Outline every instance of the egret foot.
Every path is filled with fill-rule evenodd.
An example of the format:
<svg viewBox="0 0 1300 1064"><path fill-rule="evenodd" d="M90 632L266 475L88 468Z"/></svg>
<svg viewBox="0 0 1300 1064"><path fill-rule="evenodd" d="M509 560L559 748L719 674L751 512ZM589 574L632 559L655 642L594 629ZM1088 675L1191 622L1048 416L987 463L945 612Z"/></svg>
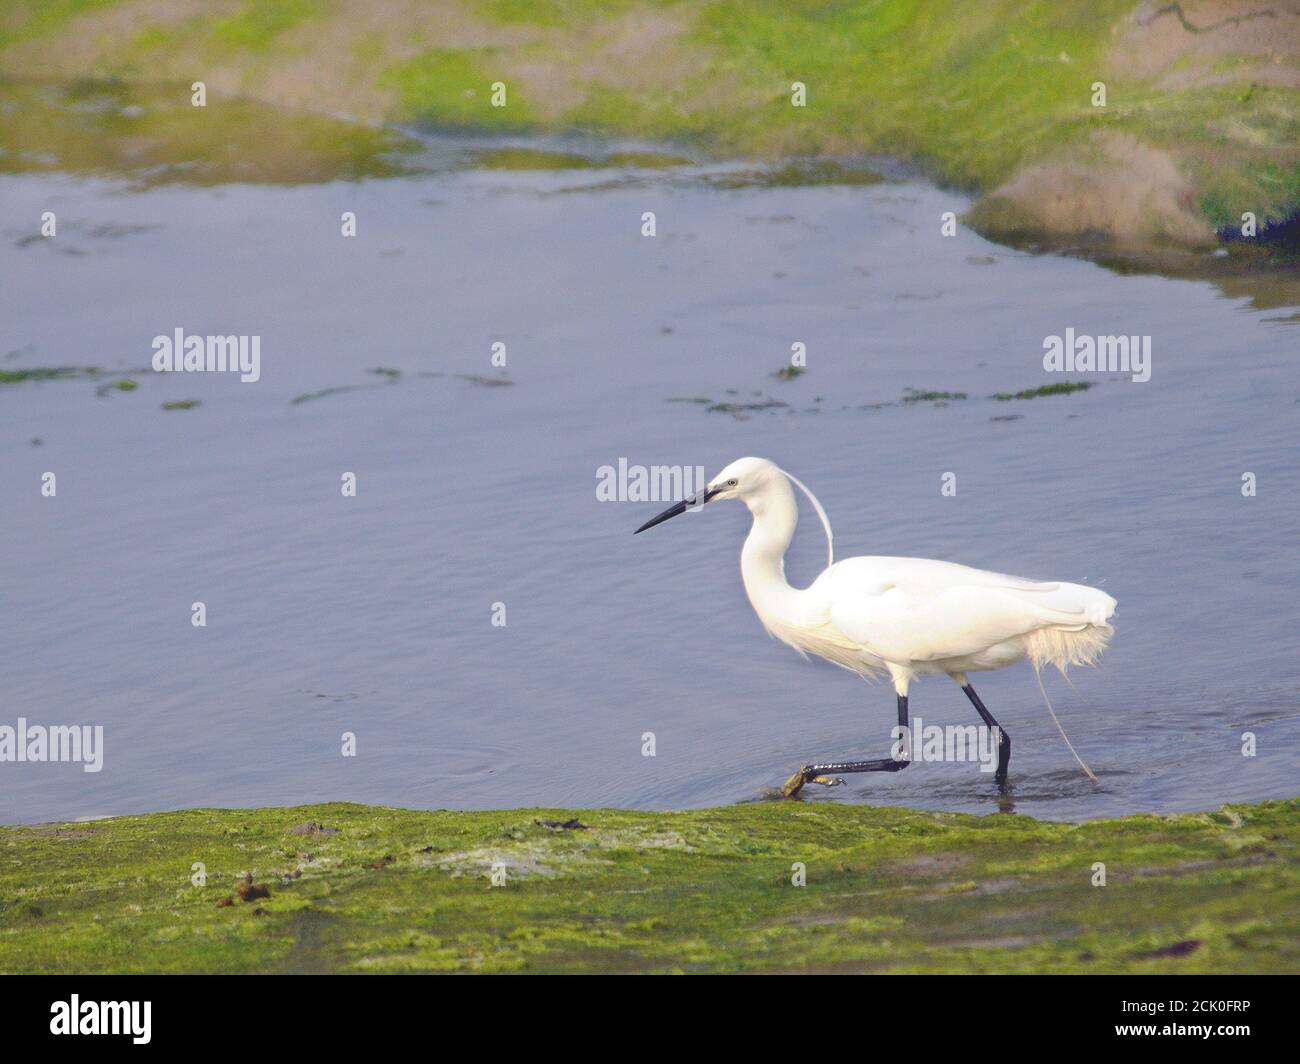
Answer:
<svg viewBox="0 0 1300 1064"><path fill-rule="evenodd" d="M791 798L798 794L807 783L815 783L822 786L829 787L844 785L845 781L841 778L831 776L814 774L816 770L813 766L804 766L787 780L780 791L785 798Z"/></svg>
<svg viewBox="0 0 1300 1064"><path fill-rule="evenodd" d="M800 769L788 779L781 789L782 796L788 799L795 797L802 789L808 780L807 771L807 766Z"/></svg>
<svg viewBox="0 0 1300 1064"><path fill-rule="evenodd" d="M791 798L798 794L808 782L815 782L828 786L844 783L842 779L822 774L828 772L858 773L863 772L896 772L905 769L911 763L905 752L896 759L892 758L857 761L838 761L805 765L795 774L788 779L782 789L783 797ZM908 728L908 697L898 693L897 697L898 725L905 733ZM1009 742L1003 751L1003 758L1009 758ZM1000 766L1005 770L1005 760L1000 762Z"/></svg>

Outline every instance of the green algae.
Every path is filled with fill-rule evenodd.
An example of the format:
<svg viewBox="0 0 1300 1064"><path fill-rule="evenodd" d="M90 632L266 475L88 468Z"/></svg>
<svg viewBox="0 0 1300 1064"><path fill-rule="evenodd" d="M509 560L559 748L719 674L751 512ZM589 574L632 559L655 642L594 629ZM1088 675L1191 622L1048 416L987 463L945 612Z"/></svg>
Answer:
<svg viewBox="0 0 1300 1064"><path fill-rule="evenodd" d="M1047 396L1069 394L1081 391L1085 391L1093 387L1095 382L1077 381L1064 381L1014 392L1002 392L994 393L991 398L998 401L1027 400Z"/></svg>
<svg viewBox="0 0 1300 1064"><path fill-rule="evenodd" d="M210 98L203 109L191 105L189 83L141 84L119 80L84 80L66 84L7 81L0 79L0 173L56 172L127 179L135 188L173 184L208 185L241 182L287 185L406 175L416 170L411 158L420 147L404 134L316 114L291 114L255 101Z"/></svg>
<svg viewBox="0 0 1300 1064"><path fill-rule="evenodd" d="M901 402L905 405L923 402L946 402L954 400L963 400L969 397L966 392L935 390L920 390L909 387L905 389Z"/></svg>
<svg viewBox="0 0 1300 1064"><path fill-rule="evenodd" d="M0 385L9 384L16 384L34 381L69 379L96 374L93 369L82 367L33 367L19 370L0 370Z"/></svg>
<svg viewBox="0 0 1300 1064"><path fill-rule="evenodd" d="M465 50L434 48L385 67L379 78L379 84L397 92L401 116L433 127L520 130L535 124L536 119L526 94L509 77L510 65L497 49L486 48ZM494 85L505 86L505 106L493 104Z"/></svg>
<svg viewBox="0 0 1300 1064"><path fill-rule="evenodd" d="M820 414L824 408L814 406L797 411L788 404L755 390L753 401L726 400L716 401L707 397L668 397L665 402L703 406L706 412L727 414L744 421L751 414L766 412L771 413L784 409L788 413ZM907 408L927 404L933 408L944 407L953 402L966 400L971 397L965 392L907 387L898 401L886 401L858 404L853 409L875 411L891 407ZM1078 381L1064 381L1015 392L997 392L986 398L1001 402L1029 399L1085 391L1095 386L1096 382ZM787 367L772 373L773 377L786 381L796 379L806 371L796 367ZM1007 415L992 420L1017 420L1021 415ZM727 389L727 395L739 395L736 389ZM851 410L849 404L841 404L840 410ZM822 397L814 397L813 403L823 403Z"/></svg>
<svg viewBox="0 0 1300 1064"><path fill-rule="evenodd" d="M788 403L769 397L764 397L756 401L748 402L723 401L710 404L705 408L708 413L724 413L743 420L751 413L770 411L789 407Z"/></svg>
<svg viewBox="0 0 1300 1064"><path fill-rule="evenodd" d="M276 45L279 36L304 21L319 13L321 6L316 0L277 0L273 3L266 3L259 0L246 0L237 13L216 23L213 28L213 36L220 45L227 48L264 51Z"/></svg>
<svg viewBox="0 0 1300 1064"><path fill-rule="evenodd" d="M468 160L471 165L484 170L512 171L547 171L625 169L641 169L660 170L689 165L690 160L682 156L663 152L639 151L619 151L583 153L572 151L548 150L511 145L513 146L479 149L468 153Z"/></svg>
<svg viewBox="0 0 1300 1064"><path fill-rule="evenodd" d="M11 370L0 370L0 385L14 385L32 382L64 380L98 380L109 378L108 382L96 387L96 395L103 397L113 390L127 392L136 390L139 385L129 374L148 371L135 370L115 371L93 366L37 366Z"/></svg>
<svg viewBox="0 0 1300 1064"><path fill-rule="evenodd" d="M670 813L599 810L414 811L343 804L256 810L193 810L57 825L0 828L0 971L334 972L814 971L967 972L1295 972L1300 963L1300 800L1226 807L1217 813L1130 817L1074 825L1003 814L984 816L789 801ZM218 905L247 874L270 891L269 899ZM1097 863L1105 864L1106 886L1094 886ZM796 864L803 865L807 885L794 886Z"/></svg>

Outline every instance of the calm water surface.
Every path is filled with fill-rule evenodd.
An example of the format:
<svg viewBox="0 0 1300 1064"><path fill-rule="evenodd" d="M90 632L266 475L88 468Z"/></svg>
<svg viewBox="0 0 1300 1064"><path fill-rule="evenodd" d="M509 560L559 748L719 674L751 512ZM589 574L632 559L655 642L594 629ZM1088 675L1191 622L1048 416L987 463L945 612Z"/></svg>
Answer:
<svg viewBox="0 0 1300 1064"><path fill-rule="evenodd" d="M807 759L886 754L893 694L769 641L746 603L737 565L748 514L732 504L632 537L631 531L664 504L596 501L596 469L610 463L721 466L746 453L770 457L811 484L831 514L839 554L929 555L1035 577L1096 583L1118 598L1117 634L1101 668L1046 678L1058 712L1101 783L1087 782L1058 738L1027 666L981 677L981 695L1015 739L1014 810L1052 819L1189 809L1295 793L1300 756L1300 657L1297 653L1300 344L1294 308L1260 309L1207 283L1115 274L1084 261L1014 252L966 232L940 238L938 217L967 203L916 179L796 186L728 177L729 168L506 170L468 164L463 144L430 141L438 166L419 176L297 186L154 187L56 174L2 176L0 371L76 365L129 374L137 389L96 394L110 376L0 385L0 664L5 722L104 725L104 771L69 765L0 764L0 822L26 822L199 806L252 806L343 799L425 808L611 805L658 809L756 800ZM1155 367L1149 384L1099 374L1088 393L998 403L988 396L1054 382L1041 368L1043 337L1065 331L1151 335ZM897 777L860 777L811 799L995 812L994 785L971 764L917 765ZM149 372L153 336L174 330L261 335L262 381ZM912 713L938 725L976 722L957 688L932 679L913 687ZM787 565L792 582L808 583L825 560L817 522L806 512ZM796 340L807 345L809 372L792 382L774 378ZM758 404L771 397L786 405L736 416L681 399ZM945 405L898 402L908 387L968 393ZM56 240L29 240L47 209L60 217ZM487 361L494 341L508 345L507 385ZM339 236L340 212L357 212L358 237ZM57 498L40 497L42 472L57 472ZM357 498L340 495L342 472L357 473ZM355 732L358 756L340 757L341 733ZM207 628L190 625L192 602L206 603ZM1257 735L1258 757L1240 756L1244 731ZM640 235L644 211L656 212L658 236ZM507 627L490 625L494 602L506 603ZM1240 493L1245 471L1258 477L1257 497ZM956 497L939 493L947 471L957 474ZM649 730L658 756L640 756Z"/></svg>

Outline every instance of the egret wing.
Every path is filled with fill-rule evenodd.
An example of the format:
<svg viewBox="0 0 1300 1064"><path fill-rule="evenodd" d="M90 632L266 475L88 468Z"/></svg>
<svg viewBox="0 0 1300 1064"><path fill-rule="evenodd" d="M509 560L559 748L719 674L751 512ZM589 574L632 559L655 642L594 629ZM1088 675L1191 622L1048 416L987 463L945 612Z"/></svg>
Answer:
<svg viewBox="0 0 1300 1064"><path fill-rule="evenodd" d="M923 559L865 558L844 561L826 571L814 586L828 605L831 623L840 633L888 661L931 660L972 655L1045 626L1080 628L1091 622L1088 606L1066 591L1078 585L1036 582L950 563Z"/></svg>

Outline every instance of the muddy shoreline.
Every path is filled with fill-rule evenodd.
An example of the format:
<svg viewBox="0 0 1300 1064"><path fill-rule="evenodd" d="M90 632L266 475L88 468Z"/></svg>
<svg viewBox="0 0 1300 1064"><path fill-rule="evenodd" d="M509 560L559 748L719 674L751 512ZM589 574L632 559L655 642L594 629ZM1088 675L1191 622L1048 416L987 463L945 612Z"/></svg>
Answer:
<svg viewBox="0 0 1300 1064"><path fill-rule="evenodd" d="M497 170L588 170L611 188L676 180L710 183L721 189L757 186L867 185L929 175L917 164L875 155L803 156L770 160L719 155L716 148L670 140L652 142L578 133L533 135L439 127L435 124L364 122L331 115L287 110L248 98L215 101L201 123L195 123L184 85L106 81L0 80L0 172L70 174L119 181L134 191L169 184L212 186L233 183L284 185L408 177L466 164ZM1225 241L1210 247L1114 240L1104 232L1062 234L1014 220L986 226L988 200L979 200L961 220L989 239L1023 251L1069 255L1094 261L1118 272L1152 273L1213 283L1231 298L1248 297L1256 307L1284 307L1300 303L1300 258L1294 228L1273 230L1284 238ZM699 164L719 167L716 173L699 177ZM460 150L447 155L448 131Z"/></svg>
<svg viewBox="0 0 1300 1064"><path fill-rule="evenodd" d="M20 3L0 24L0 77L112 80L123 86L167 85L184 104L196 79L204 81L210 111L243 99L306 115L343 115L367 124L546 133L573 131L683 145L689 155L766 161L872 153L909 160L941 183L978 196L968 222L999 243L1074 249L1152 262L1257 241L1295 222L1300 204L1300 10L1244 0L1196 0L1174 5L1112 0L1080 10L1043 11L1018 4L887 6L869 21L835 10L801 13L698 0L663 6L632 2L612 11L575 5L520 5L454 0L425 4L158 4L150 0L112 0L82 8Z"/></svg>

